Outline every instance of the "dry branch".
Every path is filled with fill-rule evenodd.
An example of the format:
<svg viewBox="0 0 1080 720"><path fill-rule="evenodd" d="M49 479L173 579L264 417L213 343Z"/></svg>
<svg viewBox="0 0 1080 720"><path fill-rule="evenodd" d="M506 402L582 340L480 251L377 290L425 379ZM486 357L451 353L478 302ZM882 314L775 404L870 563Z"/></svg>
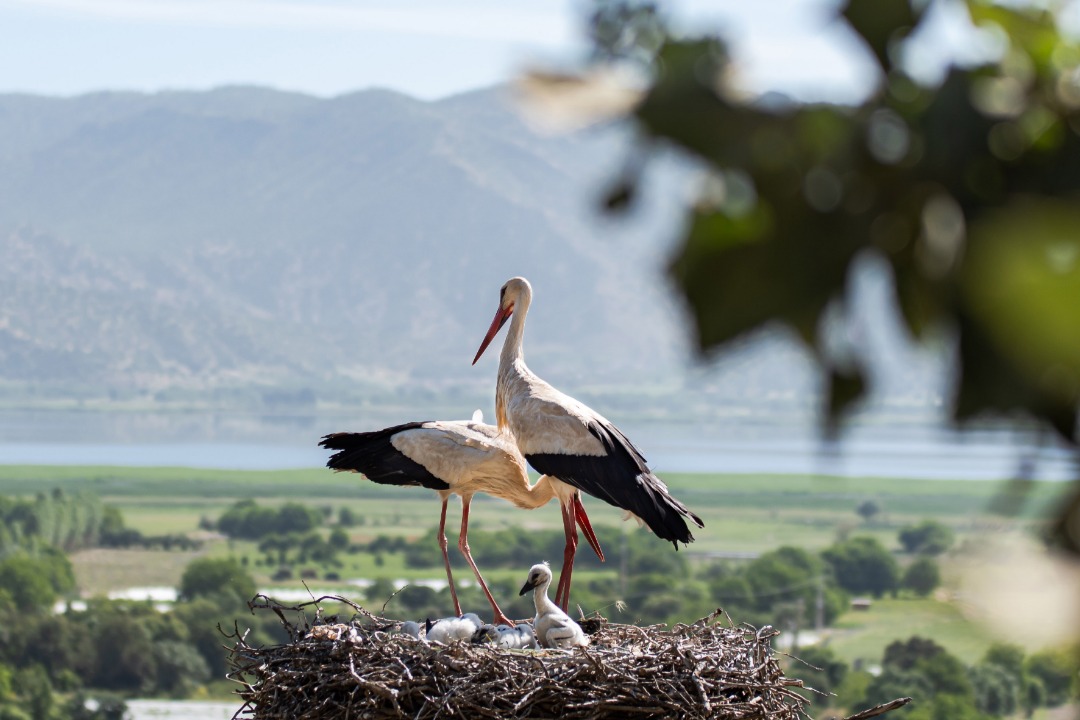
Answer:
<svg viewBox="0 0 1080 720"><path fill-rule="evenodd" d="M904 706L911 702L912 698L908 697L903 697L868 709L847 717L843 720L868 720Z"/></svg>

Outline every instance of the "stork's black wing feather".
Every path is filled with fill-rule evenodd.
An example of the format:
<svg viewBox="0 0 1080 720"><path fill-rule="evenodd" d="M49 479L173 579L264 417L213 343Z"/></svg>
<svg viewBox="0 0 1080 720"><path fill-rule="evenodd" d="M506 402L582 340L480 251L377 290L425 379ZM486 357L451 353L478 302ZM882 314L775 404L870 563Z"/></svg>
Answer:
<svg viewBox="0 0 1080 720"><path fill-rule="evenodd" d="M525 455L526 459L538 472L555 477L578 488L588 494L632 513L642 519L658 537L674 542L678 548L678 542L689 543L694 539L684 518L688 518L699 527L703 527L703 522L682 503L670 495L663 483L649 469L642 455L618 429L612 425L591 420L586 427L603 445L607 453L603 456L594 456L548 453Z"/></svg>
<svg viewBox="0 0 1080 720"><path fill-rule="evenodd" d="M336 433L324 436L318 445L325 448L338 451L327 461L327 467L335 470L360 472L375 483L405 486L420 486L434 490L448 490L451 486L447 482L434 475L423 466L409 458L394 447L391 441L397 434L422 427L428 421L408 423L371 432L355 433Z"/></svg>

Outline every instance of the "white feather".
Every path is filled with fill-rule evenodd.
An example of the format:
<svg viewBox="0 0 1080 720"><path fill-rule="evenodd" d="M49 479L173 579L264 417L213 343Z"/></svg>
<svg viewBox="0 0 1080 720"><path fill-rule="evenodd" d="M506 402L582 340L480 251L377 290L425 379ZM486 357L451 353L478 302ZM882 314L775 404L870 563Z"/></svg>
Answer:
<svg viewBox="0 0 1080 720"><path fill-rule="evenodd" d="M469 641L483 623L475 613L468 613L458 617L439 619L427 632L426 637L429 642L437 642L443 644L448 644L453 641Z"/></svg>
<svg viewBox="0 0 1080 720"><path fill-rule="evenodd" d="M499 647L506 649L518 649L537 648L538 644L531 625L522 623L513 628L506 625L500 625L495 628L496 637L494 642Z"/></svg>

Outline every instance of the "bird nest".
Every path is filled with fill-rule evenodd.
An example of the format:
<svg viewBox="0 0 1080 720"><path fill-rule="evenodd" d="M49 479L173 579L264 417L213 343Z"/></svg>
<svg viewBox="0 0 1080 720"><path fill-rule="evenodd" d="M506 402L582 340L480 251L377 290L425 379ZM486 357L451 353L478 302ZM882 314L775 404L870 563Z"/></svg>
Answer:
<svg viewBox="0 0 1080 720"><path fill-rule="evenodd" d="M581 623L590 636L590 646L571 650L504 650L491 645L459 643L448 645L431 644L395 632L401 622L379 617L341 597L326 597L296 606L286 606L260 595L251 603L252 611L275 611L292 639L287 644L252 648L239 631L232 637L229 677L242 686L238 693L245 702L235 717L265 720L424 718L557 718L561 720L634 717L786 720L805 717L805 700L790 688L803 683L784 676L770 646L775 629L732 625L720 611L690 625L640 627L609 623L598 617ZM320 602L342 602L356 612L349 620L322 616ZM314 606L315 616L310 623L305 613Z"/></svg>

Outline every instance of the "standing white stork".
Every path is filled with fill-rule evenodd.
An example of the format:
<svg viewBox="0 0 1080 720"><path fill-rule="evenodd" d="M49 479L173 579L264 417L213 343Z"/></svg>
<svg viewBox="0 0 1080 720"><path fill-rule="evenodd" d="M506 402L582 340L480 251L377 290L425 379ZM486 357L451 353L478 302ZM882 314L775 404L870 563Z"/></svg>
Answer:
<svg viewBox="0 0 1080 720"><path fill-rule="evenodd" d="M571 501L563 503L563 507L580 507L579 491L583 491L638 517L658 536L675 544L692 542L693 537L684 518L688 518L699 527L704 527L701 519L670 494L665 484L651 472L641 454L619 429L591 408L559 391L530 371L524 362L523 337L526 316L532 300L532 287L524 277L514 277L501 287L499 307L473 362L477 361L504 324L513 317L501 351L496 388L496 415L499 429L508 429L528 463L549 478L556 496L572 495ZM565 609L568 605L577 534L574 519L564 511L564 527L567 543L555 602Z"/></svg>
<svg viewBox="0 0 1080 720"><path fill-rule="evenodd" d="M405 486L420 486L436 491L441 497L442 505L439 529L439 540L456 615L462 615L451 571L445 527L448 500L453 493L461 497L462 515L458 546L474 573L480 586L493 609L496 623L513 624L502 612L489 590L471 555L467 537L469 510L473 495L482 492L508 501L521 509L535 509L548 503L556 494L548 478L541 477L535 484L530 485L525 462L513 442L506 439L496 427L482 423L481 411L476 411L471 421L432 421L407 423L371 432L329 434L321 440L320 447L338 451L327 461L327 467L339 471L359 472L375 483ZM602 559L599 545L590 529L589 541Z"/></svg>

